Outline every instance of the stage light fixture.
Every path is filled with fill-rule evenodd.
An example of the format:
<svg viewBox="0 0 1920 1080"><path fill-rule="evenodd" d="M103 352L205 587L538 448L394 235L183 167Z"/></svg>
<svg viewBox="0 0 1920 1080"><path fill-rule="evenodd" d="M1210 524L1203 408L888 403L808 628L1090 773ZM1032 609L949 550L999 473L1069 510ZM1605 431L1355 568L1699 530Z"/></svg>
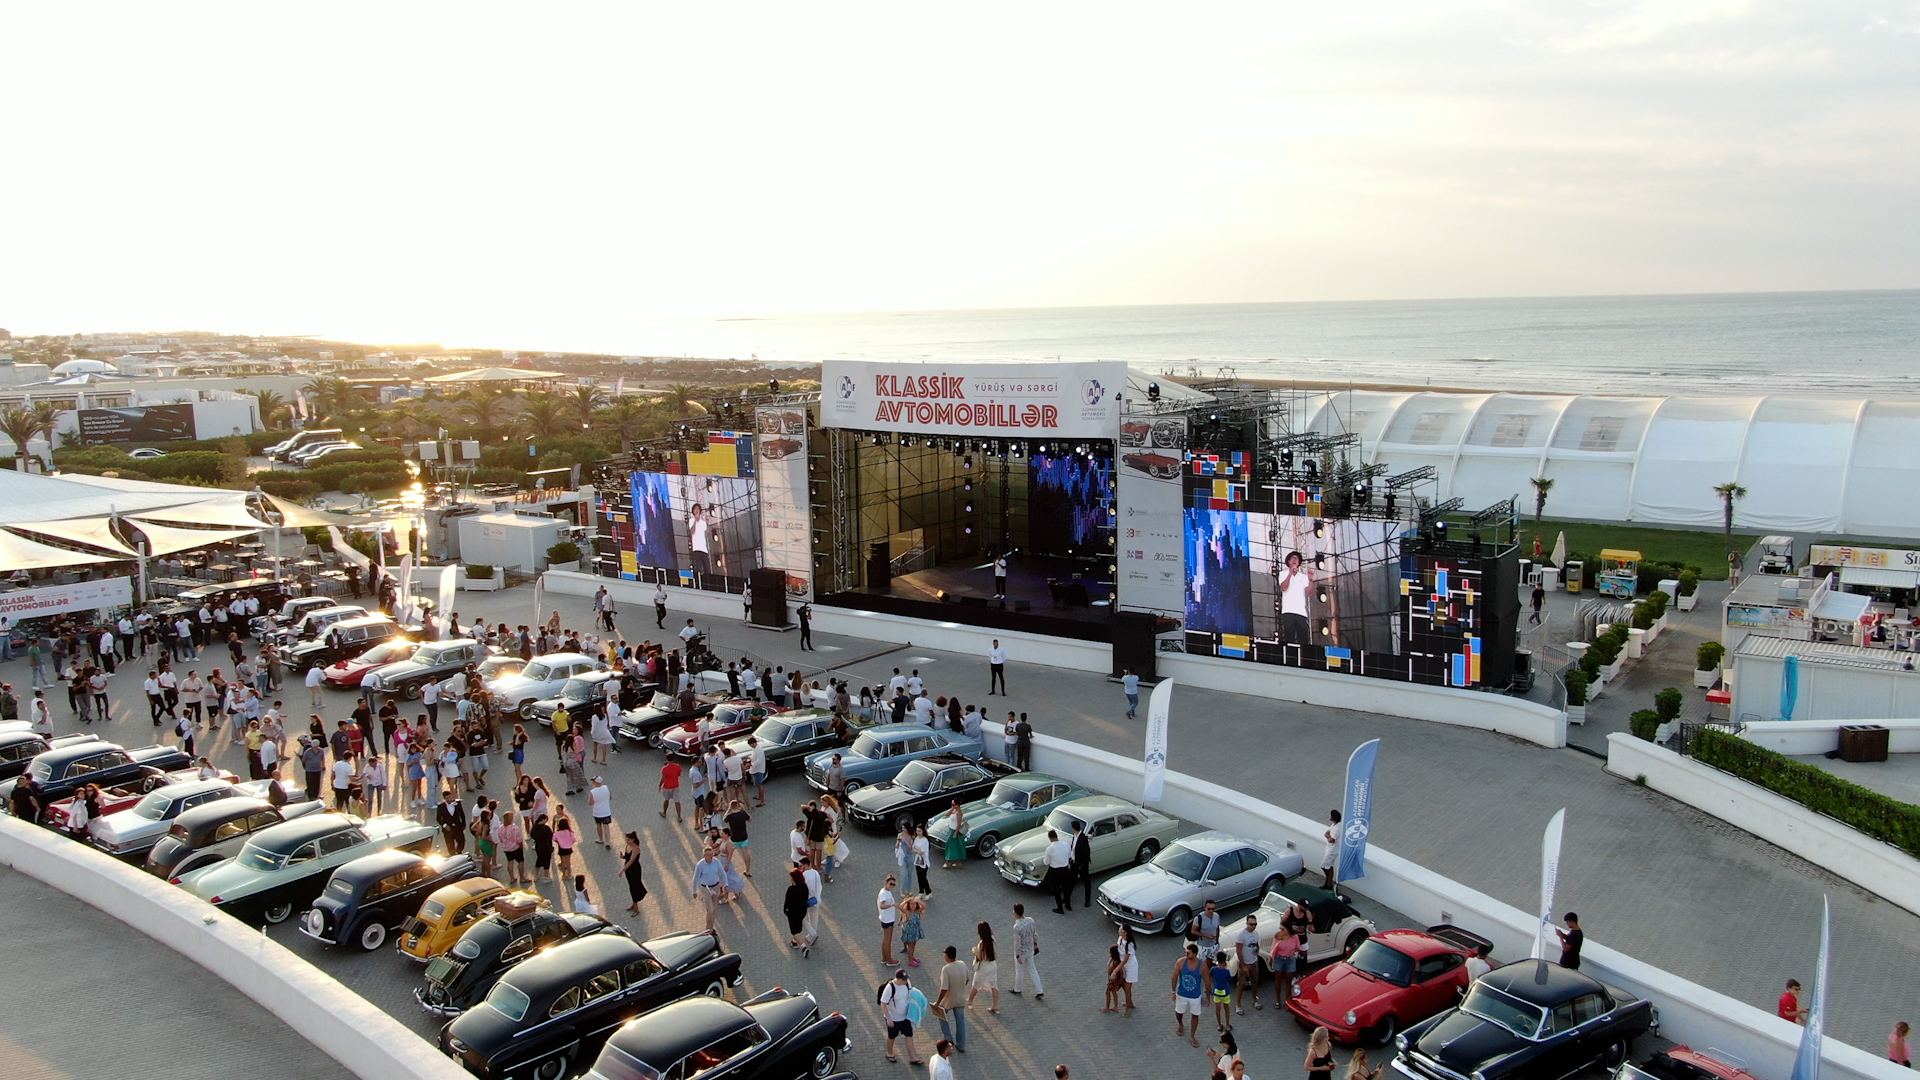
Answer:
<svg viewBox="0 0 1920 1080"><path fill-rule="evenodd" d="M1303 469L1306 479L1310 481L1318 479L1318 468L1317 463L1310 459L1303 463Z"/></svg>
<svg viewBox="0 0 1920 1080"><path fill-rule="evenodd" d="M1043 443L1038 446L1038 453L1043 455L1048 452L1048 444Z"/></svg>
<svg viewBox="0 0 1920 1080"><path fill-rule="evenodd" d="M1280 468L1285 471L1291 472L1294 467L1295 457L1294 453L1290 450L1282 450L1280 456Z"/></svg>
<svg viewBox="0 0 1920 1080"><path fill-rule="evenodd" d="M971 455L968 455L963 458L963 469L971 469L973 466L973 459Z"/></svg>
<svg viewBox="0 0 1920 1080"><path fill-rule="evenodd" d="M974 512L974 505L969 501L963 505L963 512L968 513Z"/></svg>
<svg viewBox="0 0 1920 1080"><path fill-rule="evenodd" d="M1313 565L1316 570L1323 569L1325 562L1325 553L1316 553L1313 557Z"/></svg>
<svg viewBox="0 0 1920 1080"><path fill-rule="evenodd" d="M1320 633L1323 638L1329 638L1331 634L1330 626L1323 621L1320 627Z"/></svg>
<svg viewBox="0 0 1920 1080"><path fill-rule="evenodd" d="M1324 521L1315 520L1313 527L1313 537L1320 538L1324 537L1325 531L1325 525Z"/></svg>
<svg viewBox="0 0 1920 1080"><path fill-rule="evenodd" d="M1329 595L1326 590L1322 589L1317 594L1318 601L1322 604L1325 604L1329 602Z"/></svg>
<svg viewBox="0 0 1920 1080"><path fill-rule="evenodd" d="M973 532L973 528L970 524L964 527L964 533L967 535L971 535Z"/></svg>
<svg viewBox="0 0 1920 1080"><path fill-rule="evenodd" d="M769 379L769 392L776 395L780 393L780 385L777 378Z"/></svg>
<svg viewBox="0 0 1920 1080"><path fill-rule="evenodd" d="M1149 382L1147 389L1147 395L1150 402L1157 402L1160 398L1161 394L1161 390L1157 382Z"/></svg>

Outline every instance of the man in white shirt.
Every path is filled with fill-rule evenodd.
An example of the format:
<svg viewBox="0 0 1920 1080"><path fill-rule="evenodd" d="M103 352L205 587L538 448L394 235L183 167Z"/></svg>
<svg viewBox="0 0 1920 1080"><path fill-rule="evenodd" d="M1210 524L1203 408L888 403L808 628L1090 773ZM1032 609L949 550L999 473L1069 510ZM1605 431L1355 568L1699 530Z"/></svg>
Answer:
<svg viewBox="0 0 1920 1080"><path fill-rule="evenodd" d="M918 696L913 699L912 708L915 721L930 727L934 725L935 719L935 707L932 700L922 691Z"/></svg>
<svg viewBox="0 0 1920 1080"><path fill-rule="evenodd" d="M323 689L324 669L321 665L316 664L308 669L305 679L305 684L309 690L311 706L316 710L322 709L324 702L324 693Z"/></svg>
<svg viewBox="0 0 1920 1080"><path fill-rule="evenodd" d="M690 645L693 639L699 635L694 619L689 618L683 628L677 632L677 636L685 643Z"/></svg>
<svg viewBox="0 0 1920 1080"><path fill-rule="evenodd" d="M889 1062L898 1061L895 1052L895 1040L899 1037L905 1037L910 1065L918 1066L924 1063L913 1056L913 1026L909 1016L913 992L906 969L900 969L882 992L880 1001L887 1032L886 1056Z"/></svg>
<svg viewBox="0 0 1920 1080"><path fill-rule="evenodd" d="M1280 594L1282 640L1291 644L1304 645L1309 643L1309 607L1312 584L1312 573L1304 567L1302 555L1297 551L1290 551L1285 557L1285 569L1277 583Z"/></svg>
<svg viewBox="0 0 1920 1080"><path fill-rule="evenodd" d="M907 686L907 681L898 668L894 668L892 677L887 684L888 691L889 700Z"/></svg>
<svg viewBox="0 0 1920 1080"><path fill-rule="evenodd" d="M803 859L802 877L808 891L809 905L802 926L802 957L809 956L811 948L820 938L819 920L822 906L824 881L821 872ZM804 834L799 834L804 845Z"/></svg>
<svg viewBox="0 0 1920 1080"><path fill-rule="evenodd" d="M1069 870L1071 859L1071 845L1053 829L1047 831L1048 842L1044 855L1047 868L1043 885L1053 893L1055 903L1054 912L1064 914L1070 909L1072 876Z"/></svg>
<svg viewBox="0 0 1920 1080"><path fill-rule="evenodd" d="M1002 696L1006 694L1004 669L1007 662L1007 652L998 639L994 639L989 651L990 671L990 697L997 690Z"/></svg>
<svg viewBox="0 0 1920 1080"><path fill-rule="evenodd" d="M776 668L767 683L767 691L769 700L776 705L785 707L787 702L786 698L788 677L783 668Z"/></svg>
<svg viewBox="0 0 1920 1080"><path fill-rule="evenodd" d="M110 675L115 673L117 666L117 653L114 633L110 630L103 630L97 643L96 650L102 661L106 673Z"/></svg>
<svg viewBox="0 0 1920 1080"><path fill-rule="evenodd" d="M995 558L994 565L994 598L1004 600L1006 596L1008 564L1007 556L1003 553Z"/></svg>
<svg viewBox="0 0 1920 1080"><path fill-rule="evenodd" d="M176 660L199 660L199 653L195 641L193 625L187 614L182 613L174 624Z"/></svg>
<svg viewBox="0 0 1920 1080"><path fill-rule="evenodd" d="M746 768L756 789L756 807L764 807L766 803L764 787L767 769L766 750L756 737L749 735L747 742L748 750Z"/></svg>
<svg viewBox="0 0 1920 1080"><path fill-rule="evenodd" d="M917 669L914 669L907 680L906 687L910 696L917 697L924 693L924 683Z"/></svg>
<svg viewBox="0 0 1920 1080"><path fill-rule="evenodd" d="M149 703L151 721L154 727L160 726L162 716L166 710L165 701L155 672L149 671L142 685L144 692Z"/></svg>
<svg viewBox="0 0 1920 1080"><path fill-rule="evenodd" d="M896 899L894 891L898 883L895 876L889 875L877 896L876 903L878 917L882 930L882 963L891 966L896 962L893 956L893 944L895 928L897 920Z"/></svg>
<svg viewBox="0 0 1920 1080"><path fill-rule="evenodd" d="M696 503L690 509L688 524L689 538L689 554L696 574L703 575L711 572L709 531L710 527L703 507Z"/></svg>
<svg viewBox="0 0 1920 1080"><path fill-rule="evenodd" d="M668 598L663 585L657 585L653 600L656 613L656 620L657 628L664 629L664 621L667 611L667 602Z"/></svg>
<svg viewBox="0 0 1920 1080"><path fill-rule="evenodd" d="M1259 985L1261 944L1255 916L1250 914L1246 917L1243 927L1235 935L1232 942L1238 964L1237 985L1235 995L1236 1014L1244 1016L1245 1012L1242 1000L1247 993L1252 993L1256 1010L1263 1009Z"/></svg>
<svg viewBox="0 0 1920 1080"><path fill-rule="evenodd" d="M761 687L759 674L752 664L747 664L740 672L742 692L749 700L759 701Z"/></svg>
<svg viewBox="0 0 1920 1080"><path fill-rule="evenodd" d="M276 773L280 751L278 743L271 739L263 739L258 754L258 764L261 777L273 777Z"/></svg>
<svg viewBox="0 0 1920 1080"><path fill-rule="evenodd" d="M354 774L354 765L348 757L341 757L334 760L331 766L331 784L333 793L334 809L342 811L348 809L351 795L351 787Z"/></svg>
<svg viewBox="0 0 1920 1080"><path fill-rule="evenodd" d="M421 688L420 702L428 714L431 730L438 731L437 723L439 708L440 686L436 681L429 679Z"/></svg>
<svg viewBox="0 0 1920 1080"><path fill-rule="evenodd" d="M1465 964L1466 971L1470 982L1478 979L1483 975L1491 971L1493 967L1489 959L1490 951L1490 946L1482 945L1476 948L1475 954L1468 958Z"/></svg>
<svg viewBox="0 0 1920 1080"><path fill-rule="evenodd" d="M951 1058L954 1048L952 1041L943 1038L936 1044L936 1053L931 1062L929 1076L930 1080L954 1080Z"/></svg>

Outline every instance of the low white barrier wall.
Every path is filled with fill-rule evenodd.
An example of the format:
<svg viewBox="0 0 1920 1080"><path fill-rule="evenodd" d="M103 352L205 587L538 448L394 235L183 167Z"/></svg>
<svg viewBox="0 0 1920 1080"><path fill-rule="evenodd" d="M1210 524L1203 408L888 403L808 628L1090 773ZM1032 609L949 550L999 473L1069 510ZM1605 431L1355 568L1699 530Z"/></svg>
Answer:
<svg viewBox="0 0 1920 1080"><path fill-rule="evenodd" d="M352 1074L367 1080L387 1080L401 1076L426 1080L459 1080L469 1074L424 1039L278 943L162 880L58 834L0 816L0 862L87 903L199 964L234 987L246 1001L263 1007Z"/></svg>
<svg viewBox="0 0 1920 1080"><path fill-rule="evenodd" d="M1727 773L1631 735L1609 734L1607 771L1634 781L1643 777L1646 786L1725 821L1909 910L1920 914L1920 860L1793 801Z"/></svg>
<svg viewBox="0 0 1920 1080"><path fill-rule="evenodd" d="M1837 749L1839 727L1847 725L1875 725L1889 728L1889 753L1920 753L1920 719L1870 719L1866 720L1773 721L1747 722L1738 732L1739 736L1762 747L1787 755L1804 756L1828 753Z"/></svg>
<svg viewBox="0 0 1920 1080"><path fill-rule="evenodd" d="M1746 1058L1758 1076L1785 1076L1790 1072L1801 1029L1763 1009L1713 991L1590 940L1582 952L1582 970L1610 984L1653 1001L1659 1009L1663 1036L1698 1047L1721 1047ZM1484 935L1495 944L1495 960L1508 961L1529 956L1538 918L1370 844L1366 877L1343 886L1406 914L1421 926L1450 922ZM1317 879L1323 823L1180 772L1166 773L1165 795L1156 808L1200 825L1287 844L1303 854L1311 879ZM1044 735L1035 735L1034 767L1122 797L1138 798L1144 771L1140 761ZM1913 1075L1876 1055L1828 1038L1824 1043L1824 1076L1832 1080L1896 1080Z"/></svg>
<svg viewBox="0 0 1920 1080"><path fill-rule="evenodd" d="M592 597L602 585L612 592L618 612L652 616L655 584L604 577L580 571L545 571L542 576L545 590L550 595ZM669 597L667 631L677 630L689 616L704 622L714 618L740 620L743 612L740 594L720 593L669 585L667 591Z"/></svg>

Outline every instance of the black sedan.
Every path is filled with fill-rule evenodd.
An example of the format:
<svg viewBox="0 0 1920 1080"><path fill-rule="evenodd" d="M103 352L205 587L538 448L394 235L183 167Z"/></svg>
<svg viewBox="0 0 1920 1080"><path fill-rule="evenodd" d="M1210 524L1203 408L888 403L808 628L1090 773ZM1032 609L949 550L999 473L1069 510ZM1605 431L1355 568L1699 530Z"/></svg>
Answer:
<svg viewBox="0 0 1920 1080"><path fill-rule="evenodd" d="M1658 1025L1651 1003L1605 985L1577 971L1539 960L1524 960L1498 968L1476 979L1458 1006L1410 1028L1395 1038L1394 1070L1417 1080L1450 1080L1467 1075L1492 1080L1571 1075L1595 1063L1611 1068L1627 1059L1633 1040Z"/></svg>
<svg viewBox="0 0 1920 1080"><path fill-rule="evenodd" d="M915 826L948 809L955 799L963 803L985 796L999 780L1019 771L1009 764L990 759L972 760L956 754L940 754L913 761L904 766L893 780L864 786L848 794L848 813L853 823L872 831L897 832L900 828Z"/></svg>
<svg viewBox="0 0 1920 1080"><path fill-rule="evenodd" d="M672 726L697 719L710 713L720 704L729 700L729 695L723 691L701 695L677 696L662 690L656 692L646 704L622 713L618 734L633 741L649 742L652 734Z"/></svg>
<svg viewBox="0 0 1920 1080"><path fill-rule="evenodd" d="M811 993L793 993L777 988L740 1005L708 998L694 998L674 1003L628 1022L612 1035L585 1080L648 1080L668 1076L681 1080L794 1080L825 1080L833 1075L841 1054L849 1050L846 1018L836 1011L823 1017Z"/></svg>
<svg viewBox="0 0 1920 1080"><path fill-rule="evenodd" d="M849 745L856 730L843 721L838 721L829 709L806 708L782 713L764 719L752 733L764 753L767 769L770 774L784 767L802 765L808 756L818 751ZM723 743L746 761L754 748L748 745L747 736L736 736Z"/></svg>
<svg viewBox="0 0 1920 1080"><path fill-rule="evenodd" d="M575 1074L579 1064L598 1054L609 1036L625 1021L673 1001L698 994L719 998L741 981L741 957L721 951L716 934L675 934L642 943L609 935L591 936L546 950L514 968L497 982L482 1003L461 1014L440 1032L440 1046L473 1074L492 1080L555 1080Z"/></svg>
<svg viewBox="0 0 1920 1080"><path fill-rule="evenodd" d="M415 990L415 998L426 1011L444 1017L452 1017L479 1003L506 972L541 950L579 938L602 934L626 937L628 932L595 915L553 911L543 905L510 903L504 899L496 905L494 913L470 926L448 952L431 960L424 971L425 985Z"/></svg>
<svg viewBox="0 0 1920 1080"><path fill-rule="evenodd" d="M104 788L145 780L165 783L166 772L193 766L193 759L178 748L158 745L129 750L117 744L103 741L83 741L52 748L32 758L25 772L38 785L43 805L70 798L82 784L94 784ZM21 777L0 784L0 799L8 798Z"/></svg>
<svg viewBox="0 0 1920 1080"><path fill-rule="evenodd" d="M330 946L350 941L369 953L384 945L389 934L417 912L424 900L441 886L478 875L478 869L470 857L464 854L444 858L391 849L363 856L336 868L319 897L301 919L302 932Z"/></svg>

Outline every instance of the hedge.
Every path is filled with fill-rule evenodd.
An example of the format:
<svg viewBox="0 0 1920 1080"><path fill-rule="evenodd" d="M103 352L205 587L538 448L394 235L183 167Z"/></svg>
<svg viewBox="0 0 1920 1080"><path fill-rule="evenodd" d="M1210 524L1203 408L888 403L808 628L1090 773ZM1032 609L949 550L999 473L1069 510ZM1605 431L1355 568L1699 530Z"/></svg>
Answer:
<svg viewBox="0 0 1920 1080"><path fill-rule="evenodd" d="M302 477L281 473L256 473L254 479L256 485L262 492L284 499L299 501L313 498L321 494L323 490L316 484Z"/></svg>
<svg viewBox="0 0 1920 1080"><path fill-rule="evenodd" d="M1721 731L1704 727L1694 736L1689 753L1694 759L1753 783L1840 822L1868 836L1890 844L1920 858L1920 807L1898 800Z"/></svg>

